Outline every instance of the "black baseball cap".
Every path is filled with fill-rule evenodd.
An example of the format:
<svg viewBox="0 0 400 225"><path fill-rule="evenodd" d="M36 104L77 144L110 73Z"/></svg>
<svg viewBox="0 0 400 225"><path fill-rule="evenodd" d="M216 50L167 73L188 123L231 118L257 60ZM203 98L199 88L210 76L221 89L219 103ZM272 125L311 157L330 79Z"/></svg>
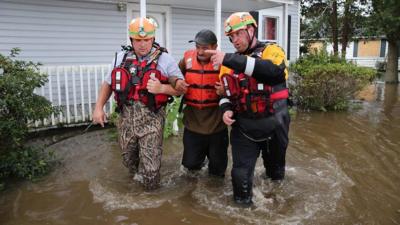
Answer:
<svg viewBox="0 0 400 225"><path fill-rule="evenodd" d="M196 35L194 40L190 40L189 43L195 42L198 44L203 45L207 45L211 44L212 45L217 43L217 39L216 36L213 31L212 31L208 29L204 29L200 31L196 34Z"/></svg>

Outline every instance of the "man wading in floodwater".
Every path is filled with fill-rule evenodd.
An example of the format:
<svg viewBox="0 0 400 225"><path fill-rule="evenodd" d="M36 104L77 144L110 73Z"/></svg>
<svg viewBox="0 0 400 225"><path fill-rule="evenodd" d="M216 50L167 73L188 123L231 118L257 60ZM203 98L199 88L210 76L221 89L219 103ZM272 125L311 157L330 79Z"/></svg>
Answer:
<svg viewBox="0 0 400 225"><path fill-rule="evenodd" d="M162 148L163 131L166 113L165 107L169 100L171 95L180 95L186 87L183 76L177 64L171 56L165 50L155 43L155 33L156 25L153 20L145 18L137 18L132 20L129 26L129 34L132 46L132 49L123 51L118 54L115 60L116 66L109 77L102 85L93 115L93 122L101 124L103 127L106 120L103 108L110 96L112 92L114 92L120 114L119 121L117 125L119 133L119 143L122 151L123 163L128 168L132 175L138 174L141 178L142 183L145 189L149 190L157 188L160 182L160 172ZM169 84L174 83L175 89Z"/></svg>
<svg viewBox="0 0 400 225"><path fill-rule="evenodd" d="M185 80L189 85L183 99L186 106L183 111L184 115L183 120L184 127L183 142L184 148L182 160L182 164L188 169L192 171L200 170L202 167L206 158L208 159L208 171L211 176L224 177L228 159L227 153L228 141L228 130L222 120L222 113L218 106L219 98L215 89L219 84L219 67L213 66L210 60L211 55L204 52L207 50L213 50L217 49L217 39L215 35L211 30L203 29L196 34L195 39L190 41L195 43L195 49L187 50L179 64L181 70L185 77Z"/></svg>
<svg viewBox="0 0 400 225"><path fill-rule="evenodd" d="M226 53L215 50L205 51L213 55L211 59L215 65L221 65L220 78L225 89L226 98L222 98L219 103L223 111L223 121L228 125L232 125L230 138L232 150L233 167L231 173L235 203L250 205L252 201L252 190L254 171L257 159L261 151L267 178L274 180L283 180L285 173L285 156L288 143L288 134L290 119L287 106L288 92L286 85L286 80L288 76L288 71L286 67L286 57L284 51L275 44L264 44L259 42L255 36L256 22L248 12L239 12L229 16L225 23L225 32L236 49L237 53Z"/></svg>

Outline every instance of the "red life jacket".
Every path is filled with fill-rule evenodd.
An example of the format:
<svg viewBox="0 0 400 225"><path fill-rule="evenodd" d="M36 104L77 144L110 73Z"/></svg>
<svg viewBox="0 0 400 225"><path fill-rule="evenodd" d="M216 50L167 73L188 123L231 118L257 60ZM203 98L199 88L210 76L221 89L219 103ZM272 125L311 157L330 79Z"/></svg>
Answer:
<svg viewBox="0 0 400 225"><path fill-rule="evenodd" d="M111 88L114 92L115 99L120 110L124 104L128 104L132 101L140 101L153 111L158 111L161 107L166 105L169 101L171 96L164 94L155 94L149 93L146 87L149 79L156 78L163 84L167 84L169 79L156 69L158 60L158 59L162 52L158 50L155 50L160 52L156 55L152 55L152 59L139 62L136 56L133 52L127 52L124 56L124 58L120 66L113 69L111 75Z"/></svg>
<svg viewBox="0 0 400 225"><path fill-rule="evenodd" d="M184 52L184 58L186 66L185 81L190 85L185 95L184 94L184 99L186 104L200 109L208 107L218 106L219 97L214 86L217 81L219 81L219 69L215 70L211 62L207 64L203 65L197 60L197 53L195 49Z"/></svg>
<svg viewBox="0 0 400 225"><path fill-rule="evenodd" d="M254 78L243 73L235 74L232 69L230 74L225 74L221 76L222 85L224 86L226 95L234 105L234 110L239 113L245 113L252 117L264 117L274 113L273 105L275 101L289 98L289 93L285 83L279 84L272 86L262 83L257 82ZM252 55L252 57L259 58L264 48L258 48Z"/></svg>

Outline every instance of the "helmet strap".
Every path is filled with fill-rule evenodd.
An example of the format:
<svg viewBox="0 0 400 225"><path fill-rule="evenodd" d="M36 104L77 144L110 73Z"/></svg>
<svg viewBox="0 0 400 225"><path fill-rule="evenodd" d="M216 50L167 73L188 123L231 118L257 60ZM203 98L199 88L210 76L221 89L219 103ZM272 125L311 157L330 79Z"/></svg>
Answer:
<svg viewBox="0 0 400 225"><path fill-rule="evenodd" d="M255 34L255 32L253 32L253 34L251 38L250 39L250 35L248 29L246 29L247 35L248 35L248 39L251 41L248 42L248 46L247 48L244 52L244 54L248 53L248 52L251 48L252 44L254 40Z"/></svg>

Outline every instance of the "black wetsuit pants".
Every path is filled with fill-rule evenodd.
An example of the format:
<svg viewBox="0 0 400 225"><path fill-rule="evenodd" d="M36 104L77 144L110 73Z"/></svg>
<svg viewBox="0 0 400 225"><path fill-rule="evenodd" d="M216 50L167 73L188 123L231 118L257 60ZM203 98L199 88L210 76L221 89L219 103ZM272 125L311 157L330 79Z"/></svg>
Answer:
<svg viewBox="0 0 400 225"><path fill-rule="evenodd" d="M182 163L183 166L190 170L200 170L204 163L205 158L208 157L208 166L209 174L218 176L222 177L225 175L225 171L227 167L227 163L228 159L227 154L227 149L229 142L227 129L213 134L202 134L196 133L185 128L183 138L184 149Z"/></svg>
<svg viewBox="0 0 400 225"><path fill-rule="evenodd" d="M290 119L288 112L287 105L273 115L279 120L279 124L272 132L270 137L264 141L258 142L251 140L242 133L238 125L232 127L230 138L232 149L232 154L233 166L231 172L234 196L235 201L239 203L251 203L253 179L255 166L257 159L261 152L267 177L273 180L282 180L285 175L285 157L288 144L288 135Z"/></svg>

